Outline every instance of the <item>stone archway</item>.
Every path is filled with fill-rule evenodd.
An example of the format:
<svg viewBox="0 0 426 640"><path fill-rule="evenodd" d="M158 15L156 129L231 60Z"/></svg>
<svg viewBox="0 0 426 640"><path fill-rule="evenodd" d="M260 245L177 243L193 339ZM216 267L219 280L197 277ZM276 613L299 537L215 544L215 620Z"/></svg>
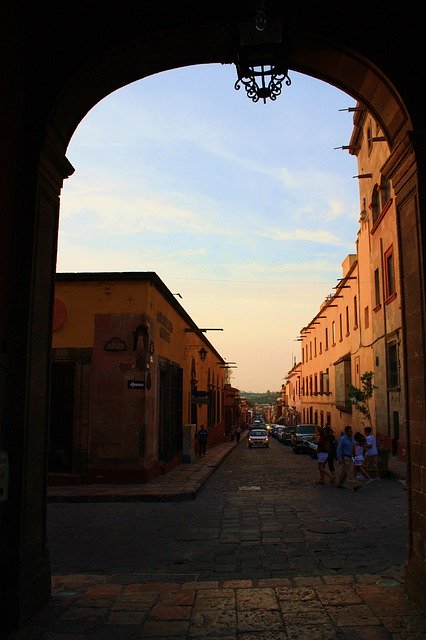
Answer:
<svg viewBox="0 0 426 640"><path fill-rule="evenodd" d="M163 17L160 28L142 26L143 36L136 37L135 25L121 25L120 38L114 38L113 19L101 45L93 35L96 46L91 49L90 28L85 35L85 48L74 61L69 51L68 68L57 68L32 114L26 101L37 94L37 72L28 81L16 60L9 74L16 73L17 83L25 89L16 104L16 117L13 121L13 100L7 103L9 119L15 123L9 135L11 166L6 176L12 186L5 190L5 202L10 212L5 234L0 242L6 267L0 282L3 299L10 307L0 325L5 328L2 356L6 373L1 379L2 439L10 457L10 492L6 507L0 512L1 544L4 549L0 575L10 627L24 622L50 596L50 576L45 517L45 500L47 441L47 386L50 356L50 334L60 194L63 180L74 171L66 159L66 148L74 131L86 113L100 100L119 87L167 69L204 63L232 63L233 51L227 11L223 9L214 19L196 14L189 23L172 13ZM386 134L392 155L383 170L392 181L396 193L404 279L410 283L405 287L403 315L406 328L407 385L411 481L409 490L410 512L410 545L407 561L407 581L410 594L417 599L425 598L422 586L426 581L424 538L424 458L425 437L422 411L425 405L424 266L425 246L420 211L424 209L425 161L420 107L415 108L414 92L404 82L402 65L395 76L401 84L397 90L383 72L360 53L322 39L312 31L300 31L297 50L293 54L291 68L332 84L363 103L380 123ZM39 58L32 62L22 54L31 72L46 63ZM26 51L17 34L15 45ZM47 57L50 42L41 47ZM333 32L338 43L338 21ZM16 26L14 22L10 38L13 42ZM23 132L18 132L20 122L25 124Z"/></svg>

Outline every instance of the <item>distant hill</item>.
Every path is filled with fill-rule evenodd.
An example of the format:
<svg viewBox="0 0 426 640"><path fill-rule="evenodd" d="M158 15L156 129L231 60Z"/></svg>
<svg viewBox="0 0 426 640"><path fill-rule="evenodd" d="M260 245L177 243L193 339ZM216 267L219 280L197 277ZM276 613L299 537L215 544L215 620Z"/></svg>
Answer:
<svg viewBox="0 0 426 640"><path fill-rule="evenodd" d="M246 399L250 402L256 404L263 404L272 405L276 403L277 398L281 397L281 392L274 392L268 391L261 393L248 392L244 391L240 391L240 397Z"/></svg>

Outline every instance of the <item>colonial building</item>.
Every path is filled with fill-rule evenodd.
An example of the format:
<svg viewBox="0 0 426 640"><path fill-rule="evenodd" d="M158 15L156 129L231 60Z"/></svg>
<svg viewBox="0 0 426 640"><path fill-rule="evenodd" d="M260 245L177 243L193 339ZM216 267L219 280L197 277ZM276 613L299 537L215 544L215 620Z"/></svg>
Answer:
<svg viewBox="0 0 426 640"><path fill-rule="evenodd" d="M49 469L51 482L142 482L168 470L193 454L196 430L203 423L209 430L209 444L223 441L224 423L222 394L224 385L224 360L157 275L152 272L122 273L58 273L56 279L52 349L51 420Z"/></svg>
<svg viewBox="0 0 426 640"><path fill-rule="evenodd" d="M320 306L318 313L300 332L302 357L299 372L301 383L301 421L323 425L328 422L338 433L348 423L357 431L370 422L350 400L350 386L362 389L362 375L372 373L373 396L367 401L372 425L384 447L405 459L407 443L405 424L406 416L404 387L404 361L401 345L402 336L401 287L396 213L391 183L382 174L389 152L383 133L371 115L358 104L355 110L353 134L348 148L357 158L360 201L360 225L356 241L356 253L348 255L342 263L342 274L332 292ZM294 393L294 381L296 374L294 368L288 375L288 394Z"/></svg>

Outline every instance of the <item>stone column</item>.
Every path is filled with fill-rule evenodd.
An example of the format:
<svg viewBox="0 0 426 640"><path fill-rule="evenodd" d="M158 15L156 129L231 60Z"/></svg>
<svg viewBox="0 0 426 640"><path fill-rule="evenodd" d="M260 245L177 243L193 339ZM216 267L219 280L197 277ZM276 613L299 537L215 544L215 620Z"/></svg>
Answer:
<svg viewBox="0 0 426 640"><path fill-rule="evenodd" d="M192 463L195 459L195 437L196 425L192 424L187 424L183 426L183 463Z"/></svg>
<svg viewBox="0 0 426 640"><path fill-rule="evenodd" d="M46 530L46 495L48 450L49 390L52 321L59 210L59 194L64 178L72 173L73 169L53 140L47 139L41 153L29 139L26 154L22 149L20 168L16 175L14 206L7 211L12 250L9 255L11 276L7 300L3 300L7 311L2 349L3 375L1 385L2 406L1 419L2 449L7 453L9 462L9 490L7 499L0 504L0 587L2 608L1 629L11 629L25 623L33 613L50 599L50 568Z"/></svg>
<svg viewBox="0 0 426 640"><path fill-rule="evenodd" d="M395 191L402 280L401 284L404 359L406 370L405 382L408 457L407 461L409 513L409 546L406 567L407 589L410 596L426 606L426 545L426 505L424 498L426 491L426 468L425 464L426 432L425 422L426 398L425 270L426 260L426 141L418 134L410 131L392 153L382 170L391 180Z"/></svg>

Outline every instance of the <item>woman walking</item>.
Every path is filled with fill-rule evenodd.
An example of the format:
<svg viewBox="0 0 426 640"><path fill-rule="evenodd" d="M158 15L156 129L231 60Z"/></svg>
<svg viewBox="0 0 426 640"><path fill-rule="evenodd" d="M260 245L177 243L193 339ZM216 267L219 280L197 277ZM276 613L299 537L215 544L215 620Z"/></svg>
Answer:
<svg viewBox="0 0 426 640"><path fill-rule="evenodd" d="M358 480L366 478L369 484L373 479L369 474L364 463L364 459L365 447L366 443L364 435L360 432L356 432L354 435L354 456L355 474L355 478Z"/></svg>
<svg viewBox="0 0 426 640"><path fill-rule="evenodd" d="M329 447L327 460L325 466L327 466L331 474L330 482L335 483L336 478L335 473L335 469L336 451L337 445L336 438L332 429L330 425L326 424L324 428L325 437L328 441L328 447Z"/></svg>
<svg viewBox="0 0 426 640"><path fill-rule="evenodd" d="M327 476L332 482L332 474L325 470L325 466L327 462L329 453L329 441L326 435L323 427L318 427L317 444L317 454L318 462L319 480L317 480L317 484L325 484Z"/></svg>

